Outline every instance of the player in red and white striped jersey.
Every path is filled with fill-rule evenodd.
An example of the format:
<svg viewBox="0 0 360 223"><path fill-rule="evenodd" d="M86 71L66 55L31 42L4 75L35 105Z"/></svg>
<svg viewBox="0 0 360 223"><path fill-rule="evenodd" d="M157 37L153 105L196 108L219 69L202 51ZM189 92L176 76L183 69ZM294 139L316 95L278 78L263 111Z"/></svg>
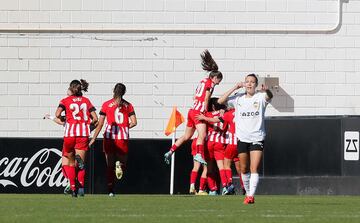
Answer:
<svg viewBox="0 0 360 223"><path fill-rule="evenodd" d="M225 138L225 142L226 146L224 160L224 168L227 180L227 190L228 194L233 194L235 189L232 182L232 177L231 162L234 161L237 172L239 176L240 184L242 192L244 192L245 191L241 177L240 167L240 163L238 158L237 143L237 138L235 134L235 123L234 121L235 109L232 108L227 111L226 111L221 119L228 125Z"/></svg>
<svg viewBox="0 0 360 223"><path fill-rule="evenodd" d="M106 157L107 165L107 181L109 196L114 196L114 192L113 188L115 176L119 179L121 178L126 167L128 150L129 130L130 129L137 125L137 121L133 105L122 98L126 92L126 86L121 83L117 83L114 88L113 94L114 92L113 98L103 103L100 113L99 123L96 129L93 137L89 144L92 145L102 128L106 120L103 144L103 149Z"/></svg>
<svg viewBox="0 0 360 223"><path fill-rule="evenodd" d="M206 50L201 54L202 62L203 71L204 70L209 72L209 76L201 81L196 89L194 97L194 102L192 107L188 113L188 119L187 124L184 135L178 139L175 143L170 149L164 156L166 163L170 163L172 153L186 141L190 139L193 135L196 129L198 135L196 145L197 149L196 154L194 157L194 160L202 164L206 164L204 157L204 145L206 134L206 123L203 122L196 119L197 115L207 111L208 106L208 102L213 92L215 85L219 84L223 77L222 73L218 71L218 67L216 63L209 52Z"/></svg>
<svg viewBox="0 0 360 223"><path fill-rule="evenodd" d="M215 172L216 173L215 165L218 167L222 186L226 189L227 181L224 168L225 141L225 134L227 126L220 122L212 122L213 119L218 119L222 116L226 106L217 103L218 98L211 98L209 104L209 112L205 113L205 115L198 115L197 118L199 120L203 120L207 122L208 135L207 147L209 153L208 168L208 182L210 191L209 195L216 195L218 188L217 188Z"/></svg>
<svg viewBox="0 0 360 223"><path fill-rule="evenodd" d="M77 196L78 192L82 197L84 194L85 172L84 162L86 153L88 149L90 130L90 124L92 123L96 124L98 119L95 112L95 108L92 104L89 99L83 96L82 91L86 92L89 84L84 80L74 80L70 82L68 97L61 100L54 116L59 119L61 118L61 113L64 112L66 117L64 139L63 148L62 152L64 157L67 157L68 163L65 168L65 171L69 180L73 196ZM76 177L80 185L77 191L75 181ZM79 170L75 171L75 159Z"/></svg>

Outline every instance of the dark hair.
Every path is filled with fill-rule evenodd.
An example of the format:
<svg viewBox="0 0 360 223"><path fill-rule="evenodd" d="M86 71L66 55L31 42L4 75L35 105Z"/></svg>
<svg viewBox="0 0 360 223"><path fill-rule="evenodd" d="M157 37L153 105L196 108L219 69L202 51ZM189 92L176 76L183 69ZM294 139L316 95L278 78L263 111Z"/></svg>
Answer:
<svg viewBox="0 0 360 223"><path fill-rule="evenodd" d="M82 96L82 91L87 92L88 87L89 85L87 81L82 79L78 80L74 80L70 82L69 90L71 91L74 96Z"/></svg>
<svg viewBox="0 0 360 223"><path fill-rule="evenodd" d="M114 88L113 93L114 93L113 96L114 99L119 100L120 98L120 101L119 106L120 106L124 104L128 104L128 102L127 101L123 99L124 94L125 96L126 90L126 86L122 83L117 83Z"/></svg>
<svg viewBox="0 0 360 223"><path fill-rule="evenodd" d="M125 85L121 83L117 83L114 88L113 92L114 94L113 93L113 98L122 98L123 96L124 94L125 96L126 91L126 87Z"/></svg>
<svg viewBox="0 0 360 223"><path fill-rule="evenodd" d="M245 77L247 78L248 77L254 77L255 78L256 86L258 85L258 78L256 74L249 74Z"/></svg>
<svg viewBox="0 0 360 223"><path fill-rule="evenodd" d="M223 77L222 73L219 71L218 70L218 66L212 57L209 51L207 50L206 50L199 56L201 56L202 62L201 61L202 68L203 70L208 71L210 72L209 77L210 78L216 77L220 79L224 78Z"/></svg>
<svg viewBox="0 0 360 223"><path fill-rule="evenodd" d="M211 97L213 98L210 98L208 105L208 110L209 112L213 111L217 111L221 109L226 109L226 105L222 104L219 104L218 101L219 98L215 97Z"/></svg>

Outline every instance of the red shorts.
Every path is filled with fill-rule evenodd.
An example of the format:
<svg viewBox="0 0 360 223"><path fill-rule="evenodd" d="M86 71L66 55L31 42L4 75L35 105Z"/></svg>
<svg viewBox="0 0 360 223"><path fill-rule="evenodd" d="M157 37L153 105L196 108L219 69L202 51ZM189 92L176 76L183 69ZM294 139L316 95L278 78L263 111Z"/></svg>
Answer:
<svg viewBox="0 0 360 223"><path fill-rule="evenodd" d="M64 137L63 147L62 152L63 156L67 156L68 153L74 153L75 151L76 150L74 149L87 151L89 147L89 138L87 137Z"/></svg>
<svg viewBox="0 0 360 223"><path fill-rule="evenodd" d="M187 127L194 128L197 124L206 123L203 121L197 120L196 117L197 115L201 114L201 112L197 110L190 109L188 113L188 115L187 119L188 119L187 123Z"/></svg>
<svg viewBox="0 0 360 223"><path fill-rule="evenodd" d="M128 152L128 140L118 139L105 139L104 137L103 142L103 151L107 154L111 153L118 152L121 154L126 155Z"/></svg>
<svg viewBox="0 0 360 223"><path fill-rule="evenodd" d="M225 147L224 144L215 142L210 142L210 140L207 144L209 156L210 161L211 160L215 159L216 160L224 160L225 151Z"/></svg>
<svg viewBox="0 0 360 223"><path fill-rule="evenodd" d="M223 156L227 159L233 160L236 157L238 157L237 145L232 145L228 144L226 147L225 152L225 156Z"/></svg>

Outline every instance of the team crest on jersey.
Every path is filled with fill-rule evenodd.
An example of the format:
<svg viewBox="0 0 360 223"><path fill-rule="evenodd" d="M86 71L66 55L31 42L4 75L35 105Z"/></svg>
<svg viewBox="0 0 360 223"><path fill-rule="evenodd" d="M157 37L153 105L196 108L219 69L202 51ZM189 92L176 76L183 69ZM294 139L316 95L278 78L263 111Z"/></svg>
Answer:
<svg viewBox="0 0 360 223"><path fill-rule="evenodd" d="M114 102L110 103L109 106L110 108L114 106L115 105L117 104Z"/></svg>
<svg viewBox="0 0 360 223"><path fill-rule="evenodd" d="M259 108L259 102L257 101L256 100L253 104L254 107L257 111Z"/></svg>

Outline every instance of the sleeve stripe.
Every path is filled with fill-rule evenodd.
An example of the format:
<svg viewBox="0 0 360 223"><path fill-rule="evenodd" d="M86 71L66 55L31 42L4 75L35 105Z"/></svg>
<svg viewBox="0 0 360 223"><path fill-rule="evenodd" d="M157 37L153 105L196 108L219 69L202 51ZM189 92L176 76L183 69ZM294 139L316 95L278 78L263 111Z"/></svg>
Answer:
<svg viewBox="0 0 360 223"><path fill-rule="evenodd" d="M106 116L106 113L102 111L100 111L99 114L100 115Z"/></svg>
<svg viewBox="0 0 360 223"><path fill-rule="evenodd" d="M97 111L96 110L96 108L95 107L91 107L89 110L89 112Z"/></svg>
<svg viewBox="0 0 360 223"><path fill-rule="evenodd" d="M60 103L58 107L63 108L61 109L66 110L65 105L61 104Z"/></svg>
<svg viewBox="0 0 360 223"><path fill-rule="evenodd" d="M136 114L135 113L134 111L129 113L129 117Z"/></svg>

